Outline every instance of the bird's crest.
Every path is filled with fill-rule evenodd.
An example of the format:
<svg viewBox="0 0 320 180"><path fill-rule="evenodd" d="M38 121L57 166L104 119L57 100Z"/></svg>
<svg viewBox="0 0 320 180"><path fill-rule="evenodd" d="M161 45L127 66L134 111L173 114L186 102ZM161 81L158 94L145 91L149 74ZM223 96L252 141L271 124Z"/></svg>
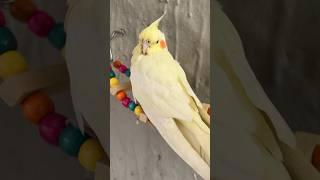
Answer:
<svg viewBox="0 0 320 180"><path fill-rule="evenodd" d="M146 28L145 29L145 30L149 29L147 30L151 29L149 30L155 30L156 29L157 30L159 26L160 22L165 15L166 15L167 9L166 7L161 17L156 20L152 23Z"/></svg>

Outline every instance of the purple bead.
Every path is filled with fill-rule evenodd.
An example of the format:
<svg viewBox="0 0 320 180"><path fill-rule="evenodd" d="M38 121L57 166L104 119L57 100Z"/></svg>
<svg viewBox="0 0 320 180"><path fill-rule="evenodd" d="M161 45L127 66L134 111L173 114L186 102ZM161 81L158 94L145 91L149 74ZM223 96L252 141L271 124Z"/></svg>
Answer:
<svg viewBox="0 0 320 180"><path fill-rule="evenodd" d="M43 118L40 122L39 125L39 130L41 137L43 137L46 142L53 145L58 145L59 141L59 137L62 132L66 126L66 118L62 115L55 113L51 113Z"/></svg>
<svg viewBox="0 0 320 180"><path fill-rule="evenodd" d="M5 17L2 11L0 9L0 27L4 26L6 24Z"/></svg>
<svg viewBox="0 0 320 180"><path fill-rule="evenodd" d="M131 100L129 99L131 98L125 97L122 101L123 106L128 107Z"/></svg>
<svg viewBox="0 0 320 180"><path fill-rule="evenodd" d="M125 73L125 72L127 69L128 68L124 65L120 65L119 70L120 72Z"/></svg>
<svg viewBox="0 0 320 180"><path fill-rule="evenodd" d="M32 16L28 22L28 26L32 32L41 37L43 37L47 36L51 29L54 27L55 23L54 19L46 13L47 12L37 10Z"/></svg>

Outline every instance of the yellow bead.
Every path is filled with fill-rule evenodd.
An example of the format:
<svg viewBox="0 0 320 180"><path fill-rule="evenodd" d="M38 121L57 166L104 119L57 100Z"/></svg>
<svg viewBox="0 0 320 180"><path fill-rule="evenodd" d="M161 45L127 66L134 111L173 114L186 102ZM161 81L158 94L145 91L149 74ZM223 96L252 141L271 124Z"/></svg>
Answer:
<svg viewBox="0 0 320 180"><path fill-rule="evenodd" d="M27 64L24 58L19 52L15 51L10 51L3 53L0 57L0 77L2 78L6 78L13 75L23 72L27 70Z"/></svg>
<svg viewBox="0 0 320 180"><path fill-rule="evenodd" d="M88 139L81 145L78 156L78 159L80 163L83 167L89 171L95 171L97 161L101 160L106 157L106 156L103 149L97 140L93 139Z"/></svg>
<svg viewBox="0 0 320 180"><path fill-rule="evenodd" d="M119 80L115 78L111 78L110 81L110 87L114 87L119 85Z"/></svg>
<svg viewBox="0 0 320 180"><path fill-rule="evenodd" d="M135 115L139 116L143 111L141 107L141 105L140 107L139 105L135 107L134 111Z"/></svg>

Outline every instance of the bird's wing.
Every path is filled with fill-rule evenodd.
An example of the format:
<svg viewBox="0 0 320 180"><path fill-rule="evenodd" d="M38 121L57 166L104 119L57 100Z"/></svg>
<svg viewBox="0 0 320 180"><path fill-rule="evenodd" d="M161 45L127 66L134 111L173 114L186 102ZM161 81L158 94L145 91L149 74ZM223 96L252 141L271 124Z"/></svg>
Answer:
<svg viewBox="0 0 320 180"><path fill-rule="evenodd" d="M177 70L179 79L181 82L183 86L187 92L193 99L198 107L202 109L203 108L202 104L198 98L195 94L188 81L187 82L187 78L186 75L184 71L180 65L176 60L175 62L175 66Z"/></svg>
<svg viewBox="0 0 320 180"><path fill-rule="evenodd" d="M133 95L138 101L142 106L146 106L151 107L152 111L160 117L173 118L181 120L192 121L194 115L194 111L190 104L190 99L188 94L186 94L184 89L179 82L177 74L177 70L170 62L168 63L164 62L164 61L156 63L157 59L163 60L163 58L169 58L163 55L157 55L152 57L144 56L136 64L131 66L131 78Z"/></svg>
<svg viewBox="0 0 320 180"><path fill-rule="evenodd" d="M190 85L187 79L186 75L184 71L180 65L177 61L175 61L176 67L178 73L178 77L182 87L185 89L186 93L190 96L192 101L191 103L195 104L197 108L197 111L199 111L199 113L203 120L206 124L208 127L210 124L210 117L206 111L205 111L201 102L196 95Z"/></svg>

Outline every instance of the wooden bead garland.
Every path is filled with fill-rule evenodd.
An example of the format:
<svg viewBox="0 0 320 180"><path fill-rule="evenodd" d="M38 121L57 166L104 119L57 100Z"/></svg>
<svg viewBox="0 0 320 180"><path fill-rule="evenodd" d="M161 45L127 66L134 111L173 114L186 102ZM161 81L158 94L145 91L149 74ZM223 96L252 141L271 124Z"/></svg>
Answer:
<svg viewBox="0 0 320 180"><path fill-rule="evenodd" d="M80 164L90 171L95 171L95 162L101 160L106 156L104 151L97 141L82 134L79 129L67 123L65 117L55 112L54 104L50 97L43 91L38 90L31 93L21 101L21 108L24 115L29 121L39 126L39 133L47 143L54 145L59 145L61 149L69 155L78 157L78 154L83 144L86 144L81 152L81 157L79 157ZM11 12L13 16L23 22L29 21L29 27L34 33L41 37L48 36L49 40L56 48L61 49L65 43L65 34L62 24L55 24L53 20L49 15L42 11L38 11L35 6L28 7L32 4L31 0L16 0L11 6ZM27 63L25 59L17 50L17 45L15 37L9 28L5 27L5 20L4 15L0 9L0 78L5 79L27 71Z"/></svg>

